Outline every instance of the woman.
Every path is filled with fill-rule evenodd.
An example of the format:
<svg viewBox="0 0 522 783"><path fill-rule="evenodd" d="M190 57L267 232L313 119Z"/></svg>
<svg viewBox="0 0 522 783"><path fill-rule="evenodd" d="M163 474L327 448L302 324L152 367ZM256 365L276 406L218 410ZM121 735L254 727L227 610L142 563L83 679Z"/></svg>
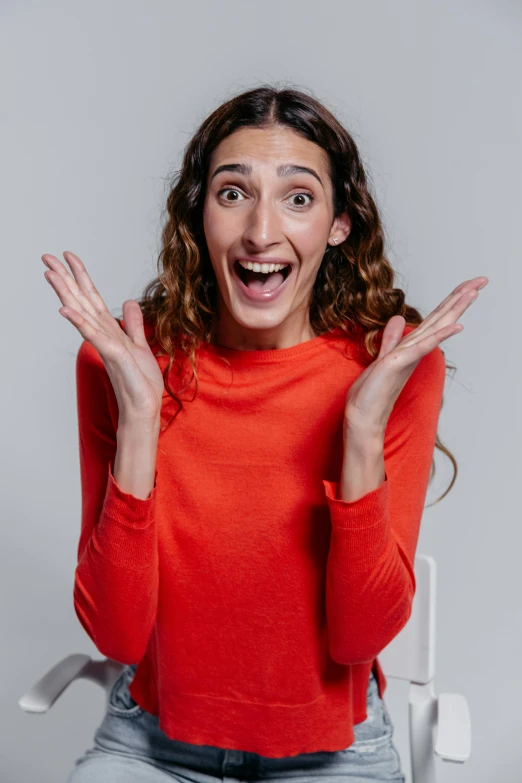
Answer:
<svg viewBox="0 0 522 783"><path fill-rule="evenodd" d="M122 319L111 316L78 256L64 252L72 276L56 257L45 253L46 276L63 304L59 311L84 337L77 356L77 388L82 495L82 522L74 589L76 615L101 653L124 664L91 747L76 763L68 783L123 780L161 781L180 776L202 783L216 778L257 779L347 777L352 780L404 781L383 692L387 683L376 656L408 622L415 588L413 564L434 449L437 435L446 365L439 345L464 327L456 322L488 281L484 276L463 282L425 319L405 302L384 252L383 230L356 146L345 128L315 99L298 90L261 88L245 92L222 105L205 120L186 149L180 174L169 196L157 277L140 301L124 301Z"/></svg>

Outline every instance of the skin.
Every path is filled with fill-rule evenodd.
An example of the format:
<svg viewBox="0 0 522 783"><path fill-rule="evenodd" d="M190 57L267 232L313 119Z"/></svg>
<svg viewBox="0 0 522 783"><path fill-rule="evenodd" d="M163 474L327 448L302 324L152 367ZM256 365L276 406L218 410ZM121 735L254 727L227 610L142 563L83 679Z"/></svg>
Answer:
<svg viewBox="0 0 522 783"><path fill-rule="evenodd" d="M204 229L210 258L219 286L218 300L219 318L215 343L224 347L242 350L261 350L286 348L314 338L309 316L310 294L327 245L338 246L348 237L351 225L346 213L334 219L333 192L329 172L327 155L322 148L284 126L266 129L250 128L240 129L223 140L214 151L209 165L203 214ZM234 280L233 261L241 255L264 257L276 256L298 265L286 289L274 302L251 303L242 298ZM309 172L280 177L275 170L282 164L296 164L314 169L320 177L321 183ZM223 171L213 177L215 170L223 164L248 163L252 168L251 174ZM306 192L315 196L312 201Z"/></svg>
<svg viewBox="0 0 522 783"><path fill-rule="evenodd" d="M350 221L346 212L334 219L331 184L326 153L321 148L285 127L262 129L244 128L224 139L211 156L204 207L204 228L210 257L219 284L217 344L237 350L285 349L315 337L309 318L309 298L327 244L342 243L350 233ZM55 256L44 254L42 260L50 270L44 274L64 305L60 311L100 353L106 365L122 409L131 417L157 417L163 389L163 379L145 339L140 306L133 299L123 302L125 332L108 311L79 257L67 250L63 254L72 271L72 276ZM377 444L380 453L386 424L397 397L422 357L465 327L456 321L478 297L478 291L490 282L483 275L460 283L409 335L402 337L406 319L399 315L393 316L384 327L380 353L348 389L345 410L345 433L353 448ZM276 256L298 265L284 292L273 302L251 303L240 296L232 272L233 260L244 254L261 258ZM278 176L277 166L290 163L314 169L321 181L309 172ZM252 166L249 173L223 171L213 176L219 166L240 163Z"/></svg>
<svg viewBox="0 0 522 783"><path fill-rule="evenodd" d="M345 424L354 433L359 429L365 437L371 434L379 440L383 439L388 421L397 398L422 358L438 347L441 343L464 329L462 324L456 323L458 319L478 297L480 289L484 288L489 282L487 277L479 277L460 283L417 327L403 337L406 322L404 316L396 315L389 319L383 331L380 350L376 358L358 377L351 385L347 397L345 409Z"/></svg>
<svg viewBox="0 0 522 783"><path fill-rule="evenodd" d="M389 319L383 331L379 355L357 378L350 386L346 400L343 438L344 444L339 499L348 502L357 500L379 487L385 480L384 443L386 426L396 400L421 359L436 348L445 340L465 329L462 324L456 323L459 317L477 300L479 293L489 282L488 277L483 276L462 282L413 330L404 337L405 319L398 314Z"/></svg>
<svg viewBox="0 0 522 783"><path fill-rule="evenodd" d="M333 190L328 171L328 158L323 149L286 127L240 129L222 141L213 154L210 162L204 207L204 229L210 257L219 285L219 317L216 344L240 350L280 349L292 346L315 337L309 318L310 295L327 244L345 241L351 227L347 212L333 220ZM488 278L483 276L460 283L411 334L403 337L405 319L399 315L392 317L384 327L380 354L350 387L345 405L345 430L352 433L351 443L380 443L396 399L421 358L464 327L456 321L478 296L478 291L488 283ZM243 254L265 257L273 255L298 264L297 274L280 297L273 302L251 303L241 296L234 280L233 261ZM280 177L276 170L279 165L290 163L312 167L322 182L309 173ZM251 165L251 173L221 172L213 176L218 166L238 163ZM314 200L294 197L305 190L312 192Z"/></svg>

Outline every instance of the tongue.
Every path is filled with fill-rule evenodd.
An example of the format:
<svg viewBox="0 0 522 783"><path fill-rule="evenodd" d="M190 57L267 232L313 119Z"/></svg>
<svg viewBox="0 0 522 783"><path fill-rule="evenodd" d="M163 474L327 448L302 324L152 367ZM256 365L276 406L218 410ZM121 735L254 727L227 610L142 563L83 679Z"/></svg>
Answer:
<svg viewBox="0 0 522 783"><path fill-rule="evenodd" d="M280 272L275 272L265 275L247 270L246 281L246 285L250 288L259 292L271 292L280 286L284 280L284 275Z"/></svg>

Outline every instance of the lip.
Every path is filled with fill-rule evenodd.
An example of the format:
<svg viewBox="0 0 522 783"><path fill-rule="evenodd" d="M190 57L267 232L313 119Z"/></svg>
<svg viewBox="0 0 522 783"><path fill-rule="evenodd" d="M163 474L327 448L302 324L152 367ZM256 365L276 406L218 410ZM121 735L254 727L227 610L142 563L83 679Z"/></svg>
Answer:
<svg viewBox="0 0 522 783"><path fill-rule="evenodd" d="M232 270L232 275L241 294L248 300L252 302L270 302L275 300L283 291L287 286L288 282L292 278L295 271L295 265L287 260L274 258L254 259L251 257L239 257L235 260L251 261L257 263L272 263L291 264L291 269L283 283L273 292L266 293L254 291L244 284L235 269L235 261Z"/></svg>

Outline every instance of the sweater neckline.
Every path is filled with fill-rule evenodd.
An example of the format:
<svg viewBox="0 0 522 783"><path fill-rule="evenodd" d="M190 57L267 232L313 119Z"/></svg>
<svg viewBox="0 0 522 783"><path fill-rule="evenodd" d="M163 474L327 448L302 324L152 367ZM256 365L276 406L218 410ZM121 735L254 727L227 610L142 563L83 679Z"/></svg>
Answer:
<svg viewBox="0 0 522 783"><path fill-rule="evenodd" d="M288 348L259 350L244 350L225 347L205 342L200 343L200 349L209 354L224 358L232 363L245 365L256 364L274 364L301 357L304 354L321 348L327 343L339 338L340 333L337 328L331 331L302 342Z"/></svg>

